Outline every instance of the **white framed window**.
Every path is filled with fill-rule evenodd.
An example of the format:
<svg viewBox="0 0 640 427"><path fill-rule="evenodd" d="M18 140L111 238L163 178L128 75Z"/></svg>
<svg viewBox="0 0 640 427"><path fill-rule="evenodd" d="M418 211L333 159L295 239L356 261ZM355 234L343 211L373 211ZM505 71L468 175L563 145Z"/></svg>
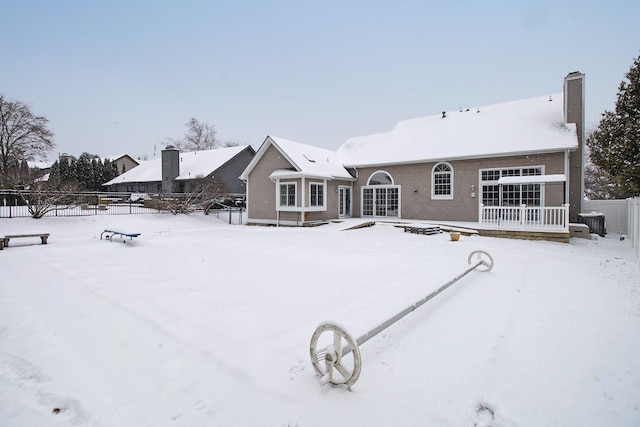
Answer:
<svg viewBox="0 0 640 427"><path fill-rule="evenodd" d="M392 176L384 171L376 171L369 178L367 186L362 187L361 200L362 212L362 216L389 217L400 218L400 185L395 185Z"/></svg>
<svg viewBox="0 0 640 427"><path fill-rule="evenodd" d="M280 206L285 207L296 207L296 187L297 187L296 183L281 183L279 186L279 196Z"/></svg>
<svg viewBox="0 0 640 427"><path fill-rule="evenodd" d="M544 174L544 169L541 165L536 167L518 167L480 170L481 203L486 206L519 206L523 204L530 206L544 206L543 194L544 184L516 184L502 185L502 192L497 182L500 177L527 176L539 176Z"/></svg>
<svg viewBox="0 0 640 427"><path fill-rule="evenodd" d="M310 206L315 207L324 207L324 202L325 198L324 189L325 188L323 183L319 183L311 182L309 185L309 194L310 198L309 202Z"/></svg>
<svg viewBox="0 0 640 427"><path fill-rule="evenodd" d="M453 199L453 195L454 175L452 166L446 162L442 162L435 165L432 170L431 199Z"/></svg>

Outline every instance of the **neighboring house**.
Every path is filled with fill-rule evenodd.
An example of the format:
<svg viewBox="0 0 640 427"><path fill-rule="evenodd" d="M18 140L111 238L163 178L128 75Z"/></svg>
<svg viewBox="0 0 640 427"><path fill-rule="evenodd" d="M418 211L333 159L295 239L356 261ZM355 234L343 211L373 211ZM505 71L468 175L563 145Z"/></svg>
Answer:
<svg viewBox="0 0 640 427"><path fill-rule="evenodd" d="M211 186L216 188L221 192L229 194L245 194L245 183L238 178L239 174L245 169L255 154L255 150L249 145L191 152L180 152L170 144L166 149L162 151L160 159L142 162L140 165L104 184L110 191L119 192L142 193L190 193L194 188L204 186Z"/></svg>
<svg viewBox="0 0 640 427"><path fill-rule="evenodd" d="M65 162L69 165L73 162L71 161L77 160L76 157L70 154L66 153L63 153L59 155L59 163Z"/></svg>
<svg viewBox="0 0 640 427"><path fill-rule="evenodd" d="M570 204L571 221L576 222L583 194L582 180L584 117L584 74L571 73L565 78L563 93L478 108L460 110L399 122L390 132L349 139L335 152L268 136L241 177L247 184L248 224L303 225L345 217L481 222L490 220L505 221L511 214L541 221L548 213L544 207L553 207L563 215L561 228L567 228L564 204ZM512 213L524 206L538 209L531 213Z"/></svg>
<svg viewBox="0 0 640 427"><path fill-rule="evenodd" d="M137 160L127 154L119 154L121 155L110 156L104 157L113 163L115 163L117 168L118 174L123 174L129 171L139 165L140 161Z"/></svg>

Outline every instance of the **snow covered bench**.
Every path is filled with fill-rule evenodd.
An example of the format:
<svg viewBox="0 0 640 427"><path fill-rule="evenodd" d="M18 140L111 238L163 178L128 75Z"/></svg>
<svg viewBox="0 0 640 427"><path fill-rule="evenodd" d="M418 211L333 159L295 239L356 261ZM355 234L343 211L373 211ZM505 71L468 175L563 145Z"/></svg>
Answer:
<svg viewBox="0 0 640 427"><path fill-rule="evenodd" d="M111 241L114 236L119 236L123 238L128 237L129 237L131 241L134 237L138 237L141 233L127 233L111 230L109 230L105 229L101 234L101 240L103 239L103 235L107 240Z"/></svg>
<svg viewBox="0 0 640 427"><path fill-rule="evenodd" d="M0 250L4 247L8 247L11 239L21 238L36 237L40 237L41 241L41 244L47 244L48 238L50 234L48 233L34 233L32 234L25 234L5 235L2 239L2 245L0 245Z"/></svg>

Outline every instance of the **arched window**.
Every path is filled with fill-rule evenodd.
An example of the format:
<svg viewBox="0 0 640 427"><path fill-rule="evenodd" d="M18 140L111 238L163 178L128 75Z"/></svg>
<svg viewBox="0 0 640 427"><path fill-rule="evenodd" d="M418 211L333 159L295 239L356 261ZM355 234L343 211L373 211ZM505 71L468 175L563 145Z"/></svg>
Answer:
<svg viewBox="0 0 640 427"><path fill-rule="evenodd" d="M453 167L448 163L442 162L434 165L432 172L432 199L453 199Z"/></svg>
<svg viewBox="0 0 640 427"><path fill-rule="evenodd" d="M372 186L375 185L393 185L393 180L391 176L387 173L383 171L380 171L373 173L370 177L368 181L368 185Z"/></svg>

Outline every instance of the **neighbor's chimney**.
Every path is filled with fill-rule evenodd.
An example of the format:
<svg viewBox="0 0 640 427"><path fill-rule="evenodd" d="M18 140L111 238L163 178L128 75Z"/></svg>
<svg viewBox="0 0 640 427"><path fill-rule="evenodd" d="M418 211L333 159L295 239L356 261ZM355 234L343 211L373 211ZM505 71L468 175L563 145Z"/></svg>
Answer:
<svg viewBox="0 0 640 427"><path fill-rule="evenodd" d="M180 174L179 155L179 151L172 145L168 145L164 151L163 149L161 153L162 161L162 193L170 193L174 192L174 180Z"/></svg>
<svg viewBox="0 0 640 427"><path fill-rule="evenodd" d="M568 174L568 202L570 205L570 222L578 222L578 215L581 209L584 192L584 157L585 153L584 148L584 120L585 114L584 105L585 83L584 85L585 75L579 72L571 72L564 79L563 95L564 117L565 123L575 123L576 127L578 142L578 146L577 150L570 152L569 157L570 164Z"/></svg>

